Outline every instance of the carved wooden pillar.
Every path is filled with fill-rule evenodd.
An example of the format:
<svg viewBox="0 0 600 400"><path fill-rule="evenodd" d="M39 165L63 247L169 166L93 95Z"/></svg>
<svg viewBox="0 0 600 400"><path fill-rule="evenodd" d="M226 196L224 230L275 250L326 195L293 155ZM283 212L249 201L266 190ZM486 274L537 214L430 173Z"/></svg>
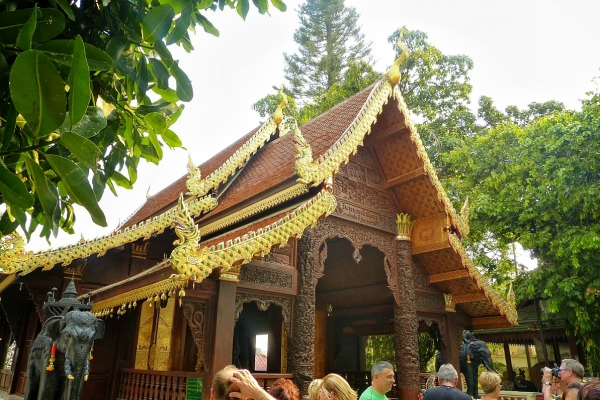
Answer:
<svg viewBox="0 0 600 400"><path fill-rule="evenodd" d="M397 218L398 234L396 240L396 259L400 300L400 304L394 308L394 319L396 343L395 355L398 372L398 394L400 399L414 399L418 397L420 390L419 373L418 334L418 321L416 310L415 294L412 267L412 252L411 237L413 224L409 215L400 213Z"/></svg>
<svg viewBox="0 0 600 400"><path fill-rule="evenodd" d="M458 326L456 314L447 314L446 318L447 334L446 346L442 350L442 357L443 363L451 363L460 374L460 368L459 351L462 340L462 327Z"/></svg>
<svg viewBox="0 0 600 400"><path fill-rule="evenodd" d="M222 278L217 282L219 283L216 312L216 317L214 341L214 355L211 368L212 374L226 366L232 364L233 350L233 335L235 324L235 305L237 282L225 280Z"/></svg>
<svg viewBox="0 0 600 400"><path fill-rule="evenodd" d="M315 369L315 317L317 272L313 262L316 250L316 239L310 235L310 231L306 230L298 243L298 294L295 300L295 306L292 338L289 357L289 370L297 377L304 375L314 377ZM302 394L306 393L310 382L296 378L296 382Z"/></svg>
<svg viewBox="0 0 600 400"><path fill-rule="evenodd" d="M190 299L186 297L183 303L183 314L187 322L192 334L192 337L196 346L197 351L195 371L200 372L205 372L205 351L204 347L205 339L205 322L206 308L207 306L206 301L199 299Z"/></svg>

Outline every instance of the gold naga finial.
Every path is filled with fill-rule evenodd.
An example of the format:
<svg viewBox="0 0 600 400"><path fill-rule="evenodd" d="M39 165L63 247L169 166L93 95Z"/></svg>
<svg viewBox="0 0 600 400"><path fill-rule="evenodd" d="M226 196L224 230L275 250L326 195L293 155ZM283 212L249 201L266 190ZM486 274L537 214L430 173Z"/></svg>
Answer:
<svg viewBox="0 0 600 400"><path fill-rule="evenodd" d="M511 281L509 285L509 290L507 295L507 299L510 305L515 306L516 302L516 298L515 294L513 290L513 282Z"/></svg>
<svg viewBox="0 0 600 400"><path fill-rule="evenodd" d="M400 32L397 42L398 47L403 51L389 69L386 74L392 85L398 84L401 75L400 70L400 64L409 58L409 52L406 46L402 41L404 30L403 28Z"/></svg>
<svg viewBox="0 0 600 400"><path fill-rule="evenodd" d="M287 95L284 92L284 88L283 83L277 95L282 97L282 100L273 114L273 118L276 124L279 125L283 120L283 108L288 105Z"/></svg>

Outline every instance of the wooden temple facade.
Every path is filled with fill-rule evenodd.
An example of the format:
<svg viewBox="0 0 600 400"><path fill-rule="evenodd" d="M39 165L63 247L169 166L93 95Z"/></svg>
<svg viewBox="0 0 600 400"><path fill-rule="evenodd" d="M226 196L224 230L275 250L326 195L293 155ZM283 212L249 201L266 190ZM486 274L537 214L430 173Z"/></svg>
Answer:
<svg viewBox="0 0 600 400"><path fill-rule="evenodd" d="M282 104L272 118L197 168L190 164L189 173L146 201L121 229L108 236L42 253L24 253L21 238L14 236L0 259L5 275L1 282L0 357L11 359L2 371L0 385L12 393L24 392L28 349L42 324L41 307L53 287L60 293L73 277L81 300L93 302L93 311L106 322L105 338L96 341L90 376L84 387L84 400L209 398L209 386L215 371L231 363L251 370L264 385L281 376L295 379L304 392L311 377L321 377L332 371L352 376L365 369L365 338L370 335L396 334L397 398L416 399L419 391L418 333L433 329L440 335L443 358L458 367L458 353L463 329L499 328L516 324L515 307L495 293L473 265L460 242L469 229L465 216L456 212L438 180L396 86L399 75L392 68L380 81L301 127L281 117ZM256 336L269 335L266 365L257 370Z"/></svg>

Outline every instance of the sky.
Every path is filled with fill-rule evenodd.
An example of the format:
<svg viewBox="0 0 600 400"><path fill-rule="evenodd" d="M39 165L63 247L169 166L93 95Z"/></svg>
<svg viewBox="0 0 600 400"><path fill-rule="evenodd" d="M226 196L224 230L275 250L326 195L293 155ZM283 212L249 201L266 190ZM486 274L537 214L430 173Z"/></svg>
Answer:
<svg viewBox="0 0 600 400"><path fill-rule="evenodd" d="M474 108L480 95L489 96L500 109L513 104L522 109L532 102L561 101L570 109L580 109L580 102L590 90L599 89L591 80L600 75L600 24L596 23L600 12L600 0L555 1L551 0L346 0L346 5L354 7L361 16L359 21L366 40L370 41L376 70L383 73L394 60L394 51L386 39L401 26L428 33L429 42L446 54L466 54L474 60L474 68L470 74L473 90L471 101ZM284 13L272 8L269 15L261 15L252 7L245 22L231 9L206 14L220 32L219 38L205 33L199 27L192 39L195 49L192 53L173 51L193 83L194 96L173 128L183 141L185 149L165 150L163 160L159 166L141 163L133 190L119 190L116 198L107 190L100 204L107 217L108 228L95 226L84 209L76 208L75 236L62 233L48 245L45 239L33 238L26 249L34 251L71 244L83 238L87 240L110 233L144 204L147 194L153 195L185 174L188 155L197 166L260 124L262 120L251 108L252 104L266 95L277 93L272 87L284 84L284 66L283 53L293 54L298 50L292 36L298 25L297 10L301 0L284 0L289 7Z"/></svg>

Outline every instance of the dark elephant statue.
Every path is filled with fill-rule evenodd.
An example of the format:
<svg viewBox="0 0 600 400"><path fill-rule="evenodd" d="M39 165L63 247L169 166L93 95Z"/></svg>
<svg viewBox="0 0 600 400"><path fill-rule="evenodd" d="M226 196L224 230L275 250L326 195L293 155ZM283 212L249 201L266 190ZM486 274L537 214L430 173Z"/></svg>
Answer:
<svg viewBox="0 0 600 400"><path fill-rule="evenodd" d="M83 382L88 377L92 346L94 341L103 337L104 333L104 321L95 317L90 311L70 311L64 316L55 316L48 318L44 324L40 333L34 341L29 354L28 365L28 380L24 400L78 400L81 393Z"/></svg>
<svg viewBox="0 0 600 400"><path fill-rule="evenodd" d="M465 331L463 335L463 343L461 346L459 354L460 365L460 369L465 378L467 386L467 392L471 397L475 399L479 398L478 391L478 373L479 365L483 365L488 371L498 372L494 370L490 351L484 341L475 339L471 332Z"/></svg>

